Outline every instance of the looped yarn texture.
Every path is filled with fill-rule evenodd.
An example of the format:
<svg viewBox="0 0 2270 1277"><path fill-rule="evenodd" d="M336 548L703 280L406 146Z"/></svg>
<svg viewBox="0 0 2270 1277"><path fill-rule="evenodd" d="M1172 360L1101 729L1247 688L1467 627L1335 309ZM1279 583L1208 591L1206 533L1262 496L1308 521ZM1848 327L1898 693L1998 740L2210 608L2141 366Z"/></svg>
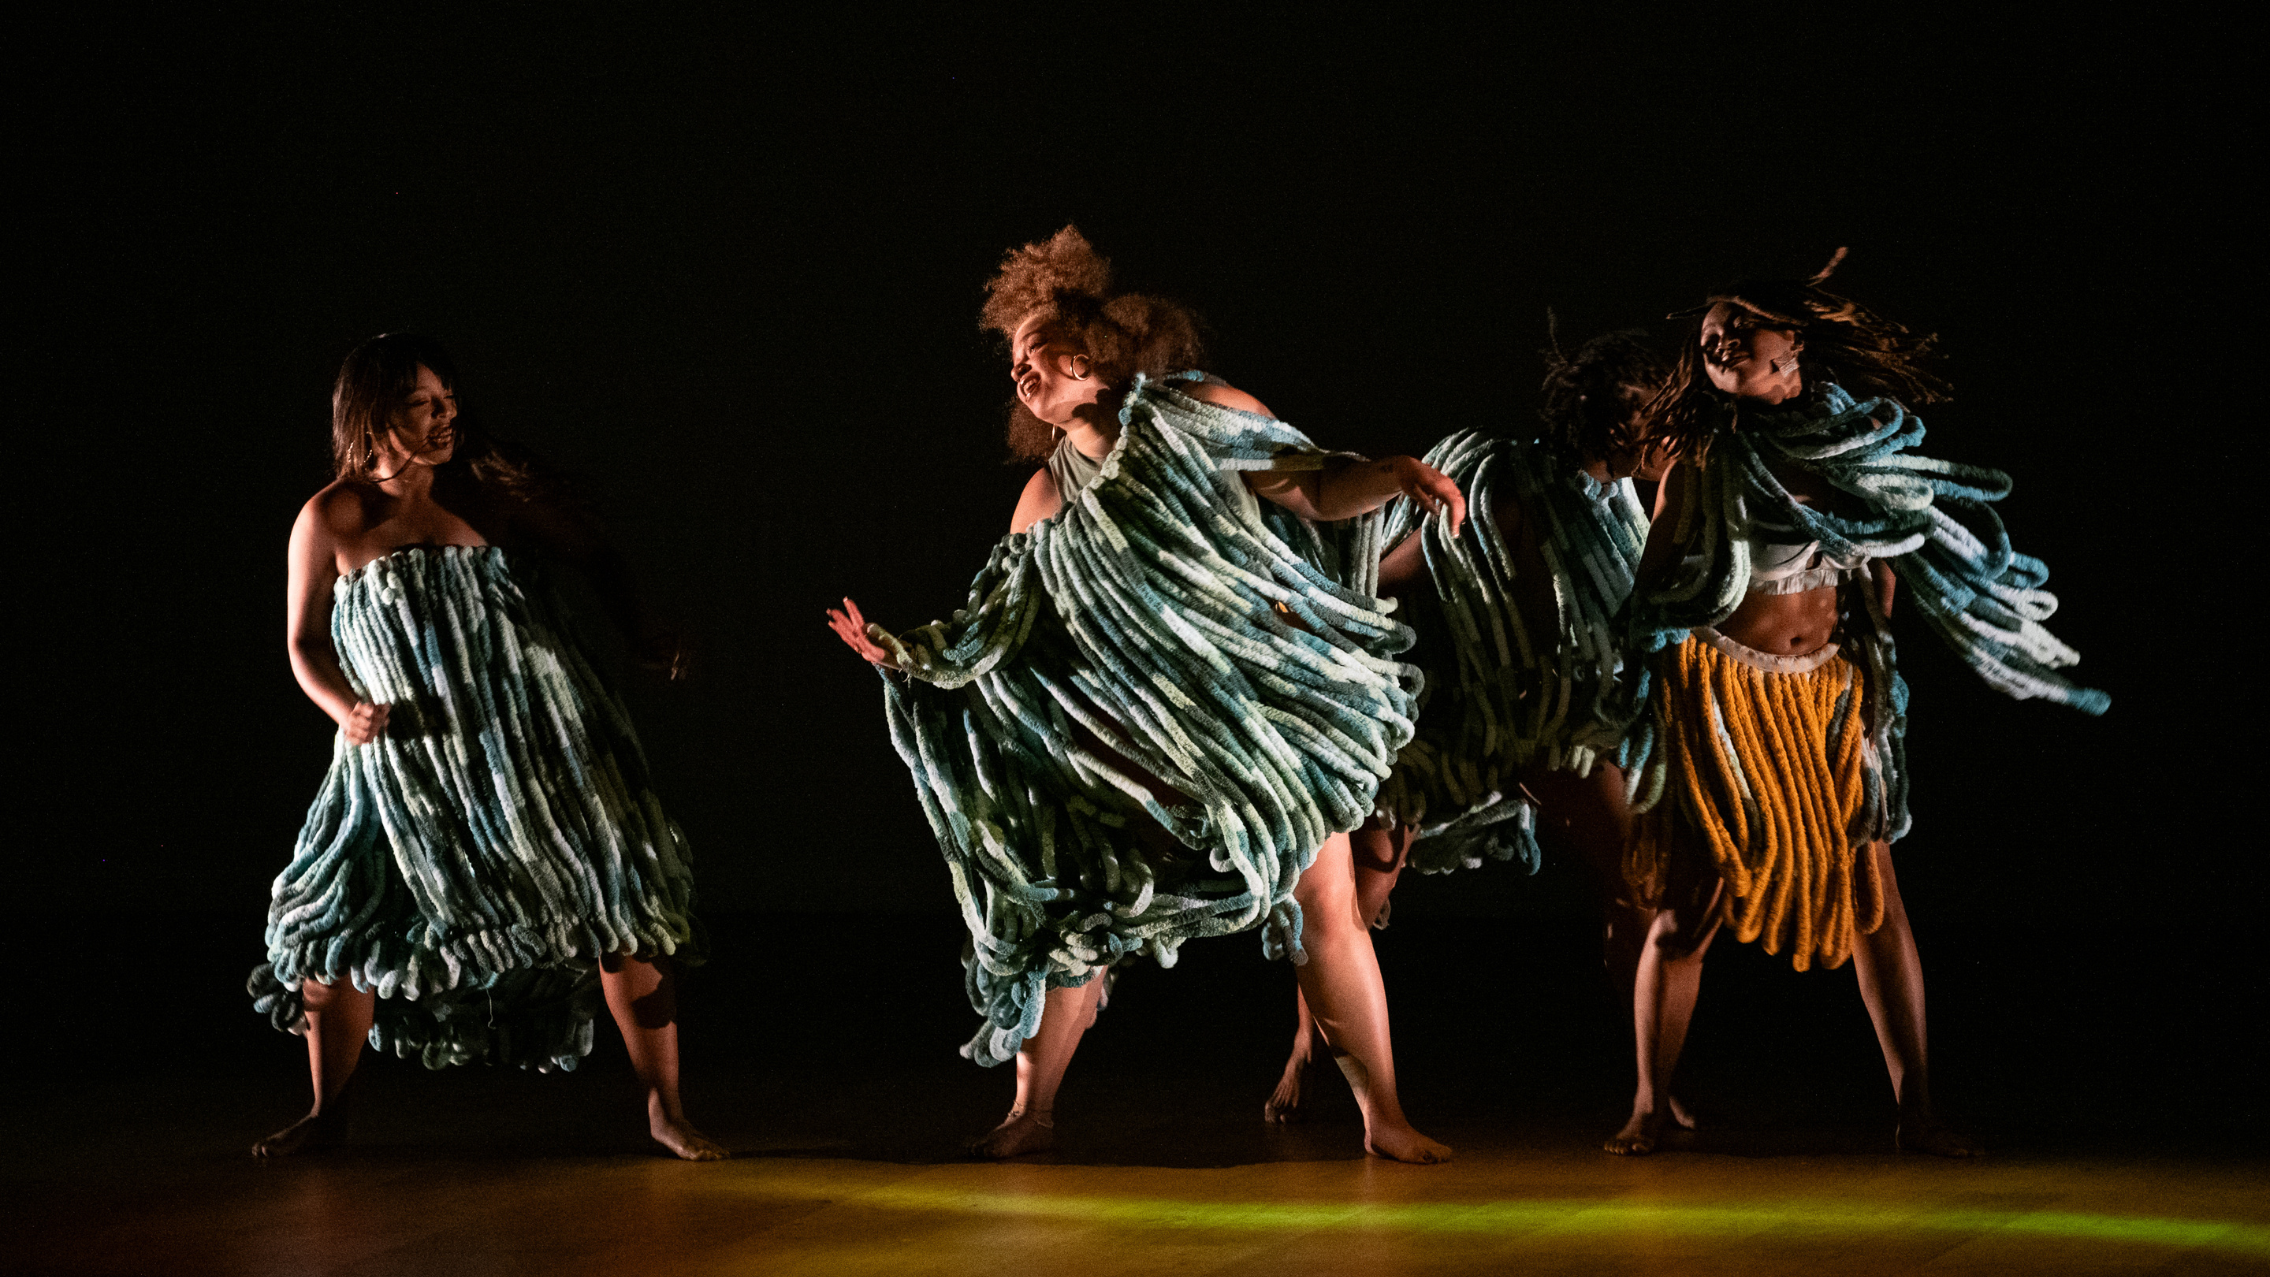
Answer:
<svg viewBox="0 0 2270 1277"><path fill-rule="evenodd" d="M962 1054L988 1066L1009 1059L1039 1023L1046 988L1076 986L1139 954L1171 966L1186 939L1262 928L1265 952L1303 962L1293 887L1327 837L1362 823L1398 749L1411 738L1418 672L1390 658L1413 641L1375 594L1379 547L1377 515L1317 526L1254 497L1235 472L1313 464L1319 450L1286 423L1193 400L1174 386L1182 376L1137 380L1120 409L1121 435L1094 481L1065 497L1063 512L999 543L953 618L896 636L869 628L907 682L885 678L886 717L942 851L971 941L964 962L972 1004L986 1021Z"/></svg>
<svg viewBox="0 0 2270 1277"><path fill-rule="evenodd" d="M2041 625L2057 608L2042 560L2015 552L1994 504L2010 493L2012 480L2002 472L1913 454L1925 434L1923 424L1892 397L1857 400L1834 382L1790 404L1744 412L1739 428L1715 437L1706 467L1679 466L1664 481L1683 484L1684 510L1672 533L1686 556L1667 580L1634 593L1625 622L1632 648L1656 655L1630 686L1645 698L1664 656L1696 626L1715 626L1739 608L1749 586L1752 525L1767 526L1776 542L1816 542L1829 557L1881 559L1893 564L1906 604L1990 685L2018 699L2041 697L2096 715L2110 707L2107 693L2075 685L2053 671L2076 664L2080 655ZM1841 640L1863 673L1871 740L1884 789L1877 836L1894 842L1911 829L1904 741L1909 695L1872 581L1845 589ZM1844 496L1831 510L1798 502L1774 474L1775 467L1817 475ZM1641 812L1663 791L1660 754L1651 763Z"/></svg>
<svg viewBox="0 0 2270 1277"><path fill-rule="evenodd" d="M1850 955L1858 935L1874 932L1884 919L1885 899L1869 844L1884 832L1885 777L1867 739L1868 692L1860 669L1838 658L1803 672L1768 672L1729 657L1696 634L1668 652L1654 704L1670 769L1668 798L1636 818L1623 870L1639 901L1653 903L1676 869L1670 859L1681 842L1697 843L1727 888L1726 916L1736 937L1778 955L1786 947L1796 970L1839 967Z"/></svg>
<svg viewBox="0 0 2270 1277"><path fill-rule="evenodd" d="M1597 758L1619 758L1632 717L1629 698L1612 695L1622 663L1614 622L1630 591L1649 525L1628 479L1601 482L1545 444L1468 430L1444 438L1424 458L1466 493L1469 515L1459 536L1448 537L1443 520L1400 498L1389 506L1383 538L1390 544L1419 535L1431 583L1412 590L1410 621L1421 637L1406 658L1427 672L1417 735L1401 752L1377 805L1419 832L1409 863L1424 872L1446 872L1494 857L1538 865L1534 809L1518 788L1517 772L1533 766L1589 774ZM1529 585L1530 596L1551 599L1551 630L1534 633L1517 600L1517 557L1492 515L1505 502L1517 507L1550 580Z"/></svg>
<svg viewBox="0 0 2270 1277"><path fill-rule="evenodd" d="M2042 626L2057 608L2043 560L2015 552L1994 504L2010 494L2011 479L2000 471L1914 455L1926 432L1922 422L1891 397L1858 400L1832 382L1797 402L1744 412L1740 428L1717 436L1706 467L1681 466L1666 480L1686 485L1686 514L1674 533L1690 555L1675 579L1635 600L1631 636L1643 652L1671 647L1696 625L1714 625L1733 614L1749 585L1749 539L1753 519L1788 529L1791 543L1818 541L1825 555L1890 559L1913 609L1988 683L2018 699L2042 697L2097 715L2110 706L2105 692L2077 686L2053 672L2077 663L2080 655ZM1858 513L1840 513L1797 502L1774 475L1773 466L1815 474L1855 501Z"/></svg>
<svg viewBox="0 0 2270 1277"><path fill-rule="evenodd" d="M266 934L269 960L248 981L257 1006L281 1030L304 1031L301 981L348 979L379 994L372 1044L436 1068L473 1060L570 1069L590 1050L602 954L699 961L687 843L651 792L645 758L626 711L572 640L564 609L536 562L490 546L401 549L337 581L331 627L341 666L359 698L392 706L387 735L361 747L336 738L333 760L288 866L274 882Z"/></svg>

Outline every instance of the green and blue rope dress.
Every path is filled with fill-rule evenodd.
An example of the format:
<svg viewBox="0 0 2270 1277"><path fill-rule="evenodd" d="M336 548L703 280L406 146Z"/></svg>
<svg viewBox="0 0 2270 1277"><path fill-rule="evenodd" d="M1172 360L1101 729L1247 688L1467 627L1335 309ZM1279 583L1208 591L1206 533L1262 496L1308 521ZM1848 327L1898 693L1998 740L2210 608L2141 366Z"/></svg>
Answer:
<svg viewBox="0 0 2270 1277"><path fill-rule="evenodd" d="M1664 481L1683 485L1683 511L1672 533L1684 554L1674 573L1634 594L1622 626L1642 668L1630 685L1644 698L1656 676L1653 657L1688 639L1689 630L1721 623L1738 609L1750 588L1752 540L1797 545L1815 542L1826 557L1881 559L1892 565L1907 605L1990 685L2018 699L2044 698L2096 716L2110 707L2107 693L2075 685L2055 672L2079 662L2079 654L2042 626L2058 607L2043 560L2016 552L1994 504L2010 494L2013 481L2000 471L1917 455L1924 424L1890 396L1860 400L1830 381L1783 405L1742 409L1737 429L1720 429L1712 439L1706 466L1678 465ZM1896 841L1910 829L1904 743L1908 693L1875 589L1847 589L1840 642L1867 676L1871 731L1883 792L1869 794L1869 820L1878 837ZM1826 506L1798 502L1775 475L1775 468L1817 476L1840 495ZM1660 794L1659 775L1645 789Z"/></svg>
<svg viewBox="0 0 2270 1277"><path fill-rule="evenodd" d="M1391 658L1413 641L1375 592L1379 545L1377 515L1318 526L1253 496L1238 471L1314 467L1321 454L1302 434L1279 421L1198 401L1175 388L1188 374L1157 381L1139 377L1120 410L1121 435L1093 482L1064 496L1063 512L999 543L953 619L894 636L872 626L869 634L892 654L884 691L890 730L939 843L971 940L965 963L969 996L986 1023L962 1052L983 1065L1008 1060L1039 1023L1046 988L1076 986L1140 954L1171 966L1185 940L1261 928L1268 953L1302 961L1294 886L1327 837L1361 824L1396 753L1411 736L1417 671Z"/></svg>
<svg viewBox="0 0 2270 1277"><path fill-rule="evenodd" d="M1448 536L1443 520L1400 498L1389 506L1384 539L1390 544L1419 535L1429 577L1405 597L1420 640L1405 658L1426 672L1416 737L1401 751L1378 807L1420 833L1409 863L1424 872L1446 872L1491 858L1538 863L1534 809L1519 788L1518 774L1527 768L1566 769L1588 776L1597 758L1620 759L1631 717L1628 698L1614 694L1622 661L1614 622L1630 591L1649 525L1628 479L1596 481L1575 461L1543 443L1468 430L1443 439L1424 458L1465 492L1469 515L1458 537ZM1549 577L1553 629L1535 634L1516 601L1516 556L1491 513L1508 501L1518 508Z"/></svg>
<svg viewBox="0 0 2270 1277"><path fill-rule="evenodd" d="M303 1029L302 980L351 981L379 994L371 1044L436 1067L473 1061L571 1069L590 1048L599 997L597 963L605 954L698 961L686 840L652 794L643 752L624 708L575 643L565 612L537 560L489 546L400 549L336 582L331 631L342 669L359 698L392 706L386 734L360 747L336 738L332 763L287 867L274 882L266 934L269 960L249 980L256 1006L280 1029Z"/></svg>

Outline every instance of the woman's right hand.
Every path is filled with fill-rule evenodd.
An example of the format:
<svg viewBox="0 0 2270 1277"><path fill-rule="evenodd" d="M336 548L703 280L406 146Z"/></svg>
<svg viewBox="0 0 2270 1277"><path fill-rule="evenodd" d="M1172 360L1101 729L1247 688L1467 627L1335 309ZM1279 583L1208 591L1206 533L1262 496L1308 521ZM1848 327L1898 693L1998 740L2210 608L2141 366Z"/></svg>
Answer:
<svg viewBox="0 0 2270 1277"><path fill-rule="evenodd" d="M349 744L359 746L373 742L385 733L391 705L358 701L340 722L340 729Z"/></svg>
<svg viewBox="0 0 2270 1277"><path fill-rule="evenodd" d="M875 665L888 666L892 664L890 655L867 636L868 623L855 603L847 597L843 601L843 609L827 609L829 627L849 646L864 659Z"/></svg>

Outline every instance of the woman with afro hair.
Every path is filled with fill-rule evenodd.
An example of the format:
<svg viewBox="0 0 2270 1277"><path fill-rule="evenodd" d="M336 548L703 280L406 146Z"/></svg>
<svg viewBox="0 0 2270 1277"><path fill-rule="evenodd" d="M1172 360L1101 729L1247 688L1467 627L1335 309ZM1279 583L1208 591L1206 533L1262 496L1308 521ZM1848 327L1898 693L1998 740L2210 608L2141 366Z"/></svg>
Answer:
<svg viewBox="0 0 2270 1277"><path fill-rule="evenodd" d="M1644 1154L1656 1147L1668 1108L1665 1098L1695 1003L1702 959L1721 924L1806 968L1853 961L1898 1100L1898 1147L1959 1158L1979 1148L1940 1120L1930 1094L1922 968L1888 851L1909 829L1904 743L1907 688L1897 671L1888 626L1900 582L1915 612L1991 685L2018 698L2041 697L2100 714L2109 698L2054 674L2079 656L2040 625L2056 608L2042 561L2015 552L1993 505L2011 490L2004 473L1918 455L1925 430L1907 406L1944 399L1946 386L1919 366L1932 341L1822 288L1843 250L1810 280L1744 280L1681 315L1697 322L1671 379L1645 410L1650 440L1677 462L1664 481L1626 620L1653 737L1624 868L1635 897L1660 904L1634 985L1639 1083L1630 1120L1604 1146L1617 1154Z"/></svg>
<svg viewBox="0 0 2270 1277"><path fill-rule="evenodd" d="M1413 1130L1399 1107L1384 987L1355 892L1348 834L1370 814L1377 786L1411 732L1417 672L1392 658L1413 640L1376 593L1379 508L1400 494L1457 525L1465 507L1455 484L1409 456L1370 461L1324 453L1249 395L1205 374L1193 316L1170 302L1114 289L1108 263L1071 227L1010 254L989 288L981 323L1009 340L1013 448L1041 461L989 561L954 618L896 636L867 622L850 599L829 620L841 638L883 673L889 727L941 846L971 939L965 959L969 996L986 1023L962 1052L983 1065L1016 1059L1017 1097L1005 1120L971 1147L1001 1158L1052 1147L1055 1091L1117 965L1145 955L1171 966L1186 939L1258 929L1271 956L1287 956L1365 1116L1367 1150L1399 1161L1441 1162L1450 1150Z"/></svg>
<svg viewBox="0 0 2270 1277"><path fill-rule="evenodd" d="M1516 434L1463 430L1442 440L1425 456L1466 494L1476 515L1461 531L1403 501L1389 506L1380 592L1401 602L1420 639L1404 659L1425 671L1420 723L1377 799L1382 815L1354 835L1360 910L1383 925L1390 892L1405 864L1431 874L1477 867L1486 859L1541 861L1539 841L1585 864L1599 890L1605 965L1626 1004L1652 912L1629 904L1622 883L1623 844L1630 824L1625 748L1632 698L1617 689L1624 665L1613 626L1630 591L1649 524L1631 480L1658 477L1639 432L1639 411L1669 373L1665 361L1635 332L1596 337L1571 355L1550 346L1538 424ZM1315 1044L1312 1018L1301 1006L1294 1047L1264 1116L1279 1122L1297 1116Z"/></svg>

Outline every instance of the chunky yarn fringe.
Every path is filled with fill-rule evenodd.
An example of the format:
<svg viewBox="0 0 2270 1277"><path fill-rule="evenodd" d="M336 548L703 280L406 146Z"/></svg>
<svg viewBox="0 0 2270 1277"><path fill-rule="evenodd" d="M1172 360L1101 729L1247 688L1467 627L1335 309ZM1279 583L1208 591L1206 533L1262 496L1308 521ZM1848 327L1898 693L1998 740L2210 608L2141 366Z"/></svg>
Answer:
<svg viewBox="0 0 2270 1277"><path fill-rule="evenodd" d="M1406 658L1427 672L1417 735L1402 751L1378 799L1378 808L1419 832L1409 863L1426 873L1478 866L1485 858L1520 859L1533 870L1538 863L1534 809L1518 788L1517 773L1531 767L1589 773L1597 758L1620 758L1632 714L1628 698L1611 695L1621 664L1614 619L1628 596L1649 524L1627 479L1602 484L1545 445L1467 430L1444 438L1425 458L1466 493L1469 516L1458 538L1447 537L1442 520L1403 498L1390 505L1383 539L1390 545L1415 532L1421 538L1431 586L1413 590L1409 620L1421 637ZM1506 502L1515 505L1545 564L1552 603L1552 632L1534 634L1516 601L1516 559L1491 513Z"/></svg>
<svg viewBox="0 0 2270 1277"><path fill-rule="evenodd" d="M571 640L558 599L532 561L492 547L398 550L337 582L331 629L342 667L359 697L392 706L387 736L361 747L336 740L333 761L288 866L274 883L266 935L269 959L248 981L257 1006L280 1030L304 1031L301 981L349 979L379 995L371 1044L436 1068L475 1060L569 1069L590 1050L602 955L698 957L686 841L651 792L644 755L626 712Z"/></svg>
<svg viewBox="0 0 2270 1277"><path fill-rule="evenodd" d="M2097 715L2110 707L2107 693L2074 685L2052 671L2078 663L2079 655L2042 626L2057 608L2042 560L2015 552L1994 504L2009 494L2012 480L2003 472L1913 455L1925 434L1923 424L1888 396L1858 402L1841 387L1828 382L1799 401L1768 409L1745 410L1738 430L1721 431L1712 441L1707 466L1678 466L1665 481L1685 485L1685 512L1674 533L1689 557L1675 579L1634 599L1630 637L1641 652L1657 652L1678 642L1690 628L1720 623L1741 604L1750 582L1749 538L1755 522L1777 543L1819 542L1822 552L1838 557L1859 556L1892 561L1909 605L1989 684L2019 699L2042 697ZM1862 507L1859 514L1843 515L1797 502L1774 475L1773 466L1816 474Z"/></svg>
<svg viewBox="0 0 2270 1277"><path fill-rule="evenodd" d="M1833 970L1849 957L1857 934L1871 933L1882 923L1885 901L1870 843L1885 835L1885 784L1870 747L1864 676L1841 658L1804 673L1767 672L1732 659L1695 636L1669 652L1654 701L1670 786L1666 799L1638 817L1626 853L1625 876L1649 903L1658 899L1676 853L1706 851L1729 893L1725 911L1738 940L1761 940L1768 954L1788 949L1795 969L1807 970L1815 958Z"/></svg>
<svg viewBox="0 0 2270 1277"><path fill-rule="evenodd" d="M1379 549L1376 516L1315 526L1251 495L1236 471L1315 464L1316 448L1287 424L1190 399L1170 383L1138 378L1121 411L1122 434L1094 483L1066 497L1062 513L998 544L955 617L898 636L870 627L908 682L885 676L888 724L944 856L971 940L964 962L971 1002L986 1022L962 1053L983 1065L1008 1060L1039 1023L1046 988L1075 986L1139 954L1171 966L1184 940L1261 927L1267 953L1303 961L1295 883L1328 836L1360 825L1412 726L1418 671L1388 658L1413 640L1374 593ZM1162 793L1081 742L1095 739L1172 791Z"/></svg>

